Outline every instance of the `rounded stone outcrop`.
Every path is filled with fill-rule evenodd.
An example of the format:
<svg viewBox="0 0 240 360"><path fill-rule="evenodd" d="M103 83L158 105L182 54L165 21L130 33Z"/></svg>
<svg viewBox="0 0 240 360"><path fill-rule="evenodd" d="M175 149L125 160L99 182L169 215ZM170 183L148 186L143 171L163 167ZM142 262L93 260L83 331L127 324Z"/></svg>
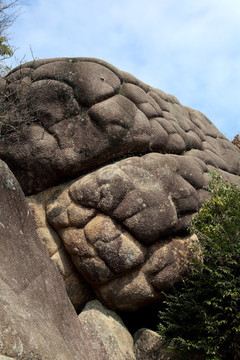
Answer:
<svg viewBox="0 0 240 360"><path fill-rule="evenodd" d="M162 292L183 276L190 253L189 244L197 240L195 236L190 236L187 231L191 219L198 211L208 196L206 188L209 178L209 171L215 170L221 173L224 179L240 185L240 150L224 137L206 116L195 110L181 105L175 97L141 82L133 76L103 61L89 58L61 58L32 61L11 71L0 83L2 96L1 103L3 123L1 127L0 148L0 157L6 161L18 179L27 197L30 209L34 218L38 235L65 281L67 291L76 309L80 309L95 296L111 309L130 311L135 310L162 299Z"/></svg>
<svg viewBox="0 0 240 360"><path fill-rule="evenodd" d="M89 58L60 58L58 59L37 60L23 65L13 70L1 83L3 123L1 127L0 154L14 172L26 194L34 193L90 170L122 157L155 152L192 156L202 159L205 163L237 175L240 170L239 151L216 128L204 115L199 112L181 105L175 97L145 84L128 74L103 61Z"/></svg>
<svg viewBox="0 0 240 360"><path fill-rule="evenodd" d="M66 250L81 278L81 285L85 281L109 308L121 310L136 310L162 298L161 292L177 281L186 271L186 262L189 255L189 245L197 238L186 234L190 219L198 210L208 193L204 188L208 181L207 167L204 162L197 158L165 154L152 153L139 157L131 157L101 168L56 188L28 197L29 203L37 222L39 218L39 211L33 211L37 203L45 208L45 226L51 230L57 238L54 243L61 243L60 251ZM68 278L70 273L75 272L69 259L61 271L64 278ZM82 289L79 285L75 287L76 296L83 293ZM59 250L51 257L58 265ZM78 300L80 308L84 300ZM49 250L54 247L50 240Z"/></svg>
<svg viewBox="0 0 240 360"><path fill-rule="evenodd" d="M99 359L110 360L137 360L134 351L134 345L132 336L128 331L119 315L103 306L99 301L95 300L87 303L80 315L78 316L80 324L88 330L88 342L99 355Z"/></svg>

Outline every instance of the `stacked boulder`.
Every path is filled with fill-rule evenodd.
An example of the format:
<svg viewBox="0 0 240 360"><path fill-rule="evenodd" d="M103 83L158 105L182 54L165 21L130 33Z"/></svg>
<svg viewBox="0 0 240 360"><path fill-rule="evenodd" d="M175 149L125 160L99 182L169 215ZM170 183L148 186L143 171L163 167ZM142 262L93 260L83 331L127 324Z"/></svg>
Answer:
<svg viewBox="0 0 240 360"><path fill-rule="evenodd" d="M162 293L180 279L185 273L190 252L189 245L198 238L189 235L188 228L191 218L196 214L208 196L206 188L209 178L209 172L216 171L221 173L224 179L240 185L240 150L220 133L214 125L200 112L184 106L173 96L144 84L133 76L101 60L89 58L61 58L33 61L15 69L0 83L2 116L4 120L1 127L0 156L12 170L23 190L34 222L35 240L41 242L55 265L54 270L61 274L67 293L79 315L80 327L87 329L88 335L106 344L111 340L96 333L98 326L96 313L112 318L120 324L113 311L135 311L162 300ZM152 339L155 350L160 344L157 335L144 331L136 336L136 345L134 354L132 338L123 325L112 332L111 324L106 326L110 333L120 334L127 349L114 342L115 354L111 359L148 359L141 349L146 348L139 340ZM98 349L98 359L108 359L107 345L101 354ZM18 268L19 255L11 266ZM97 346L91 360L97 354ZM34 250L29 257L34 257Z"/></svg>

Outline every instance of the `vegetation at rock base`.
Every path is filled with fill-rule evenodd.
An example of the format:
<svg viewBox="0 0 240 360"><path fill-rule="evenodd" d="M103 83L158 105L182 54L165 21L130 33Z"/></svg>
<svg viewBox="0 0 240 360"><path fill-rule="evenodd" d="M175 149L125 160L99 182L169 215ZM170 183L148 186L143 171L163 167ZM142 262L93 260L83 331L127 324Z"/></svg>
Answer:
<svg viewBox="0 0 240 360"><path fill-rule="evenodd" d="M204 203L198 215L192 220L191 231L197 234L199 238L198 248L189 263L189 272L185 279L171 290L166 299L163 309L159 313L160 323L157 328L164 340L168 350L172 352L173 358L178 359L225 360L230 359L235 360L240 359L240 190L236 185L226 184L222 181L221 176L214 173L209 184L211 198Z"/></svg>

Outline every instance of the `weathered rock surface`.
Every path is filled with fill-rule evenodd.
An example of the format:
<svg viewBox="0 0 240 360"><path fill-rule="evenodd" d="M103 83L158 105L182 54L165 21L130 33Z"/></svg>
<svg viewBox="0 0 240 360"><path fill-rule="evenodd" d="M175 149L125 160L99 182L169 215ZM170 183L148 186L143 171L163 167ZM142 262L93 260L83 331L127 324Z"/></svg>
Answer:
<svg viewBox="0 0 240 360"><path fill-rule="evenodd" d="M136 360L171 360L171 355L165 351L163 346L163 342L160 336L155 332L149 329L148 329L142 328L144 329L140 329L134 334L135 352Z"/></svg>
<svg viewBox="0 0 240 360"><path fill-rule="evenodd" d="M52 194L56 192L56 189L52 189L40 193L36 196L27 197L28 204L35 221L35 226L38 236L41 240L47 250L48 253L64 280L67 293L71 300L75 308L79 312L84 307L87 302L95 298L91 289L87 282L84 279L79 273L75 267L61 240L58 235L49 224L46 217L45 208L45 203L50 198Z"/></svg>
<svg viewBox="0 0 240 360"><path fill-rule="evenodd" d="M21 189L13 175L5 164L1 160L0 168L0 291L0 358L5 360L11 358L25 360L33 359L44 360L102 359L88 341L88 331L81 324L66 293L62 279L37 236L31 216Z"/></svg>
<svg viewBox="0 0 240 360"><path fill-rule="evenodd" d="M95 352L99 354L99 359L110 360L135 360L133 338L124 325L120 317L114 312L107 309L97 300L92 300L94 301L88 302L79 316L79 319L82 327L86 328L88 335L88 341Z"/></svg>
<svg viewBox="0 0 240 360"><path fill-rule="evenodd" d="M173 195L176 199L176 205L164 187L170 186L172 177L171 162L170 167L166 166L165 173L169 175L165 184L163 167L159 178L146 171L147 183L145 178L134 178L134 172L131 166L127 167L129 174L126 175L120 165L140 159L131 158L118 163L119 167L112 165L102 169L103 176L100 170L89 175L92 179L88 181L88 175L74 182L60 187L44 203L47 221L55 230L54 237L49 237L48 241L42 238L49 250L54 249L54 244L62 242L66 250L71 257L79 273L92 287L99 298L112 309L127 310L135 310L162 298L161 292L174 283L184 274L189 251L188 245L195 240L195 236L187 236L180 237L176 234L183 231L190 218L198 209L199 192L203 193L201 189L195 188L180 176L179 180L183 187L177 193L177 188ZM39 212L36 208L37 199L43 198L43 193L28 198L29 203L36 220L36 225L39 220ZM60 271L64 277L73 270L73 266L68 257ZM181 201L186 202L189 212L181 214ZM102 194L101 201L94 202L94 197L98 197L98 193ZM51 257L55 261L59 258L58 251ZM157 157L163 155L155 154L149 154L144 157ZM76 287L74 292L81 294L81 288ZM111 190L114 176L118 180ZM82 193L85 198L85 202L79 201ZM138 166L137 169L144 174L144 170ZM197 175L204 176L198 168ZM101 187L99 180L102 175L103 182ZM108 206L110 211L106 212L104 206ZM104 198L102 188L106 189ZM46 232L50 225L45 225ZM154 162L150 170L154 170ZM98 185L94 179L98 177ZM195 181L192 174L192 184ZM40 236L45 232L38 232ZM114 188L119 190L114 193ZM83 279L78 281L83 283ZM142 157L141 161L145 164Z"/></svg>
<svg viewBox="0 0 240 360"><path fill-rule="evenodd" d="M184 274L189 253L189 243L197 239L188 236L186 231L190 221L208 195L205 189L209 178L208 171L216 170L222 173L224 178L240 185L240 150L224 137L204 115L197 111L181 105L175 97L145 84L128 74L101 60L86 58L62 58L33 61L13 70L0 84L3 96L2 105L6 120L1 129L0 155L9 165L18 179L28 198L38 234L64 279L68 293L75 307L80 310L93 296L92 290L109 309L135 310L161 299L161 292L175 282Z"/></svg>
<svg viewBox="0 0 240 360"><path fill-rule="evenodd" d="M122 156L155 152L192 156L202 159L205 163L233 174L239 174L240 168L239 151L216 128L204 115L199 112L181 105L175 97L145 84L128 74L103 61L89 58L59 58L33 61L13 70L1 83L1 91L4 95L2 107L6 112L6 125L1 128L2 136L0 143L0 156L13 170L25 193L37 192L62 181L66 178L75 176L83 171L90 170Z"/></svg>

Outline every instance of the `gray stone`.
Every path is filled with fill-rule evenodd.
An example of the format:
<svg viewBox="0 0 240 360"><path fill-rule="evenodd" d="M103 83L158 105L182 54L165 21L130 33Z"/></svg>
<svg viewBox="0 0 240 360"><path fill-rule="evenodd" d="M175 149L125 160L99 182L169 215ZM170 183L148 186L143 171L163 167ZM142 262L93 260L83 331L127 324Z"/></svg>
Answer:
<svg viewBox="0 0 240 360"><path fill-rule="evenodd" d="M93 300L87 304L79 316L80 323L82 327L85 327L88 333L88 340L95 352L99 354L99 359L110 360L135 360L135 357L133 343L133 338L124 325L120 317L114 312L107 309L97 300Z"/></svg>
<svg viewBox="0 0 240 360"><path fill-rule="evenodd" d="M82 327L65 291L63 280L37 236L31 216L22 191L19 185L7 166L1 160L0 165L0 269L1 276L0 283L0 351L2 358L16 358L22 360L32 359L45 360L59 360L100 359L98 355L87 341L88 337L86 329Z"/></svg>
<svg viewBox="0 0 240 360"><path fill-rule="evenodd" d="M2 101L3 112L7 113L6 120L1 129L2 136L0 140L0 156L14 172L26 194L37 192L62 181L79 175L123 156L139 155L153 151L201 158L205 163L236 175L240 173L239 149L226 139L206 117L198 111L182 106L175 97L145 84L128 74L101 60L88 58L58 58L52 59L38 60L15 69L1 82L1 92L5 95Z"/></svg>
<svg viewBox="0 0 240 360"><path fill-rule="evenodd" d="M134 335L135 350L136 360L170 360L172 359L171 355L164 350L163 342L161 337L155 332L148 329L139 329Z"/></svg>
<svg viewBox="0 0 240 360"><path fill-rule="evenodd" d="M86 303L93 298L93 291L101 301L112 309L135 310L162 299L162 292L183 276L190 253L188 244L197 239L187 235L187 229L193 216L198 212L202 204L210 196L206 190L210 171L216 170L222 174L224 179L240 185L240 150L224 137L206 116L195 110L184 106L173 96L145 84L131 75L101 60L88 58L61 58L34 61L12 70L0 84L3 95L2 108L7 118L1 128L0 155L10 166L20 183L28 199L38 235L65 281L67 291L76 309L81 310Z"/></svg>

